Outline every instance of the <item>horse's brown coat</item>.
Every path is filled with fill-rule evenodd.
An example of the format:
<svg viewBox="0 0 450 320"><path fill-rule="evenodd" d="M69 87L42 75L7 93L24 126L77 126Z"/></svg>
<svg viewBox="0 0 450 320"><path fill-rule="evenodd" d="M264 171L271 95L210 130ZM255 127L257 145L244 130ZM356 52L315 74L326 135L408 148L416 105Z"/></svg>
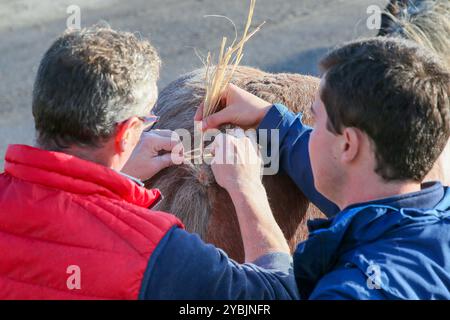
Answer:
<svg viewBox="0 0 450 320"><path fill-rule="evenodd" d="M210 167L205 164L201 165L184 165L177 167L168 168L146 183L146 187L158 187L165 196L158 209L173 213L181 218L189 231L198 233L207 242L212 243L221 248L237 261L244 261L244 252L238 222L233 205L227 193L215 183ZM304 113L304 122L311 124L310 108L320 80L313 77L291 74L269 74L253 68L239 67L232 82L241 87L272 103L280 102L290 107L292 111ZM274 215L289 242L291 249L300 241L306 238L307 231L303 222L307 219L322 216L315 207L311 206L289 177L283 174L273 176L265 176L263 180ZM154 111L161 116L158 128L175 130L181 128L188 129L192 134L194 129L193 117L197 107L202 101L204 94L203 82L204 70L197 70L168 85L161 93Z"/></svg>

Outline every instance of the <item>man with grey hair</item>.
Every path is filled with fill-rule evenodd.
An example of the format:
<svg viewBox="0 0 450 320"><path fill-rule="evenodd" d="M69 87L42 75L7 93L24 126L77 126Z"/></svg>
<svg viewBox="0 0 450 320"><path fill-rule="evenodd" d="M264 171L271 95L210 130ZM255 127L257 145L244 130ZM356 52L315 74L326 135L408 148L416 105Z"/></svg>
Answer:
<svg viewBox="0 0 450 320"><path fill-rule="evenodd" d="M151 210L161 197L159 191L145 189L141 181L149 178L164 168L183 162L183 149L171 131L145 131L158 119L150 113L157 98L157 87L160 59L148 41L141 40L132 34L99 27L65 33L53 43L42 59L35 82L33 96L33 112L37 136L36 146L10 145L6 154L5 171L0 177L0 299L281 299L298 298L288 246L272 215L259 175L260 163L239 165L235 168L225 167L222 172L230 178L229 186L237 185L250 192L234 192L232 196L243 234L247 263L240 265L229 259L224 252L202 242L198 236L187 233L178 219L172 215ZM250 139L236 139L235 147L241 155L251 144ZM260 196L250 195L255 189ZM249 242L249 234L255 236Z"/></svg>

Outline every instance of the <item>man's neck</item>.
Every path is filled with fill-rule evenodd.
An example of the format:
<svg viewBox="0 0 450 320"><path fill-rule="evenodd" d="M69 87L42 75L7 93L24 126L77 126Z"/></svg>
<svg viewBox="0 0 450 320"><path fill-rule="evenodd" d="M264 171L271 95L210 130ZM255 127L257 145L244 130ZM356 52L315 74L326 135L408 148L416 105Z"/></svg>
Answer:
<svg viewBox="0 0 450 320"><path fill-rule="evenodd" d="M338 204L341 210L342 210L351 205L384 199L399 195L401 195L416 192L421 190L421 183L413 181L391 182L385 182L379 181L371 183L370 181L366 181L357 184L353 184L353 186L345 188L342 201Z"/></svg>
<svg viewBox="0 0 450 320"><path fill-rule="evenodd" d="M112 168L113 166L109 158L104 156L104 152L102 149L84 148L79 147L75 146L71 146L62 150L58 150L56 151L74 156L81 159L99 164L107 167ZM49 149L39 145L35 146L39 148L48 150Z"/></svg>

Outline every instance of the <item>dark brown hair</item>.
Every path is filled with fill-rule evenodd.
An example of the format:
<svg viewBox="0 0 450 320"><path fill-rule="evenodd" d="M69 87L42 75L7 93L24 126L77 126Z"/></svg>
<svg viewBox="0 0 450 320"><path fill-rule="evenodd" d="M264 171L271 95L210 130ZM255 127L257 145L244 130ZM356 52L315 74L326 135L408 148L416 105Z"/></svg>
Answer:
<svg viewBox="0 0 450 320"><path fill-rule="evenodd" d="M325 75L325 81L321 91L321 97L327 111L330 131L340 134L343 127L355 127L365 132L373 142L377 160L376 172L386 180L409 180L422 181L443 150L450 135L450 75L443 62L435 55L410 41L398 39L380 37L352 42L333 51L324 57L320 63Z"/></svg>

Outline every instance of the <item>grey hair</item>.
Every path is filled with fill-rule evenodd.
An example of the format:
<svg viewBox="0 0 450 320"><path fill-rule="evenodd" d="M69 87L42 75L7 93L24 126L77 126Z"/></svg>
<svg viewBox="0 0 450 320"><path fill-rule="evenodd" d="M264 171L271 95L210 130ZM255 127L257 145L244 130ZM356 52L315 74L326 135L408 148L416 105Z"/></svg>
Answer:
<svg viewBox="0 0 450 320"><path fill-rule="evenodd" d="M73 145L97 147L115 132L116 124L132 116L142 116L148 113L157 98L156 82L159 76L160 59L156 51L148 41L139 39L133 33L116 31L104 26L94 26L85 29L66 32L54 42L45 54L40 64L34 85L32 106L38 145L51 150L61 150Z"/></svg>

